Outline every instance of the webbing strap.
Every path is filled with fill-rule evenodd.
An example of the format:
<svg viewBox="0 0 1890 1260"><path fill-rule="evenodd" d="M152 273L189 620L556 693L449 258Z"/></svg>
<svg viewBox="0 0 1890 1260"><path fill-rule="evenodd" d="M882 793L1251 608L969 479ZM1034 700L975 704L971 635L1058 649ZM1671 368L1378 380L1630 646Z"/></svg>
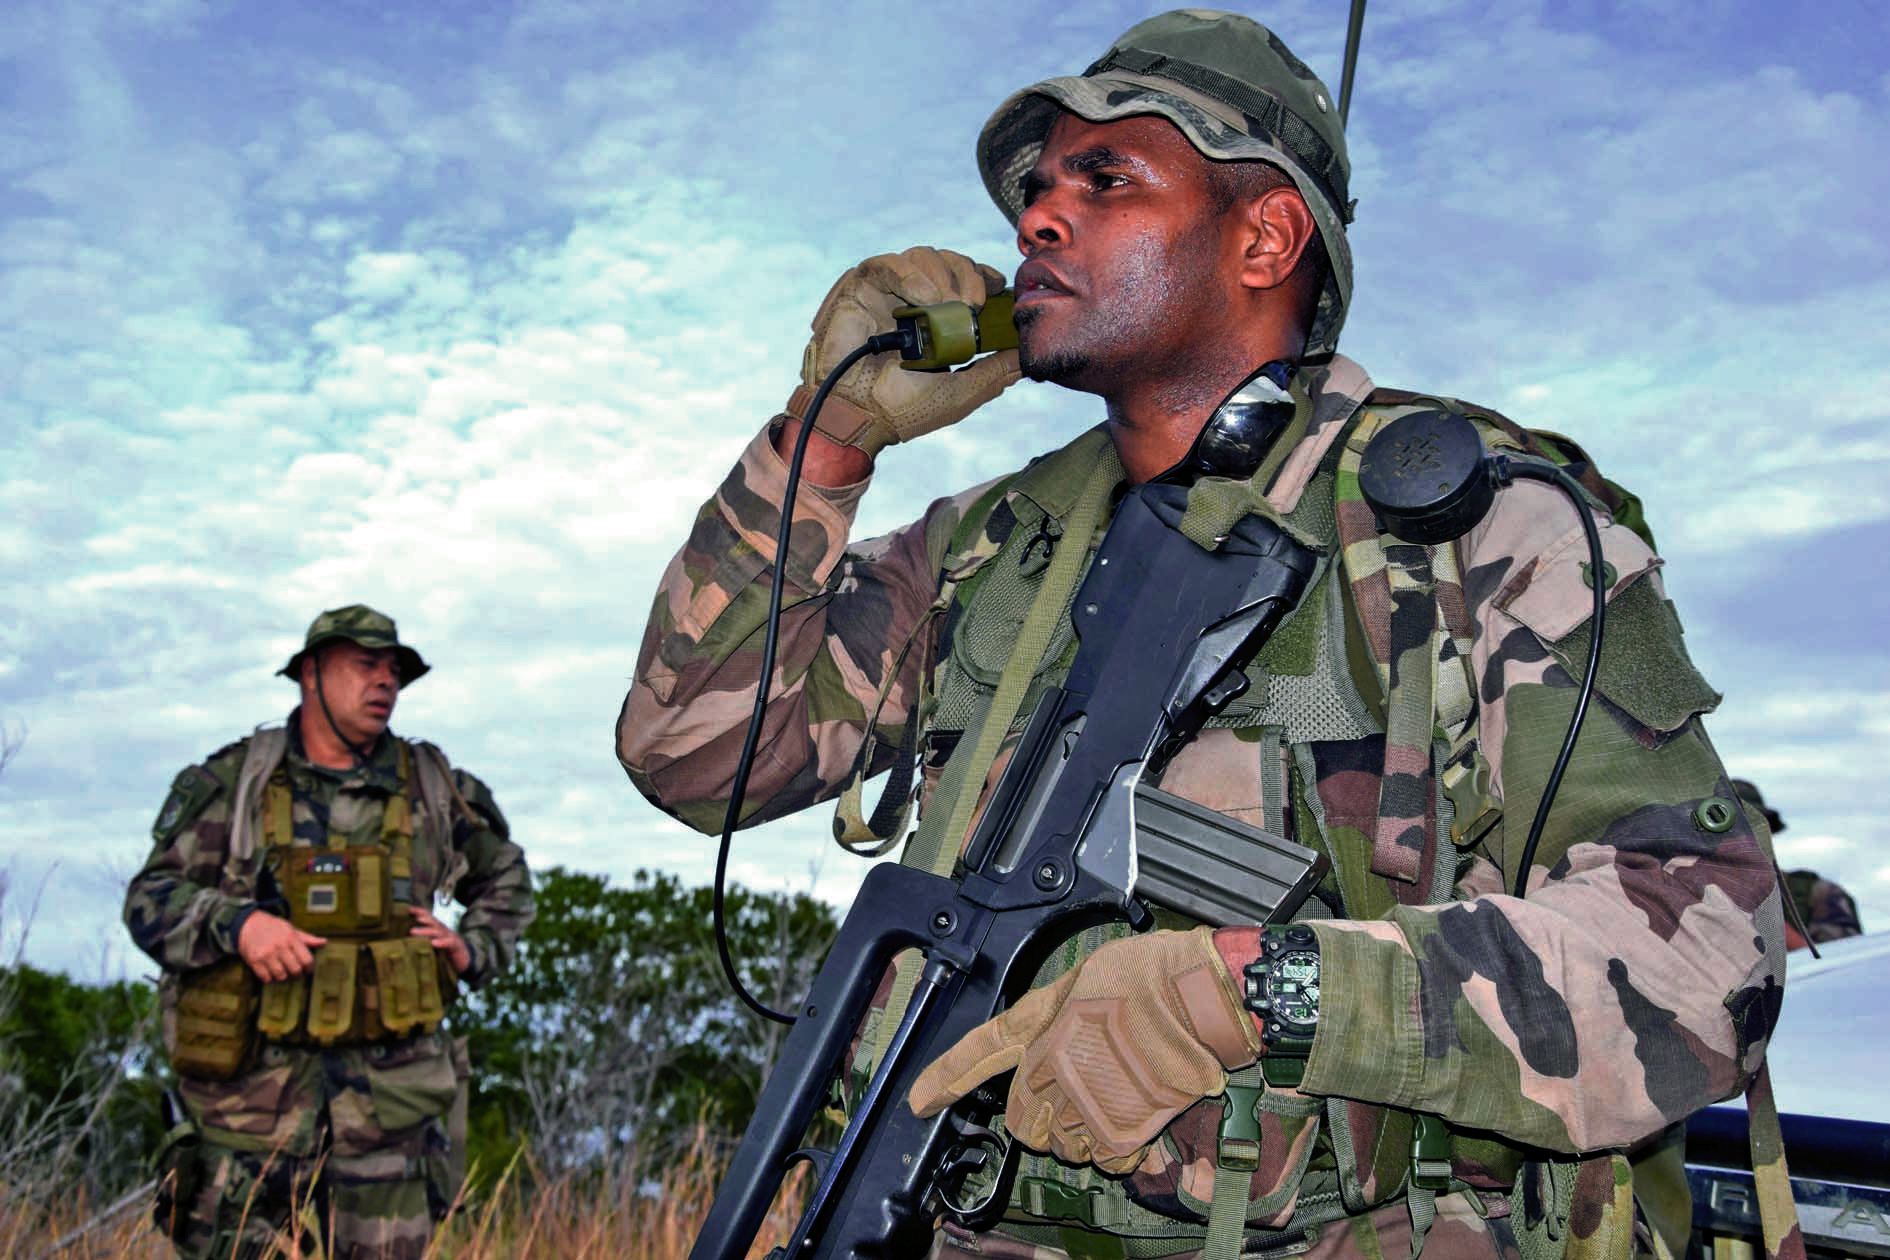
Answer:
<svg viewBox="0 0 1890 1260"><path fill-rule="evenodd" d="M1751 1159L1766 1260L1806 1260L1806 1249L1797 1213L1776 1104L1769 1073L1769 1063L1763 1061L1746 1089Z"/></svg>
<svg viewBox="0 0 1890 1260"><path fill-rule="evenodd" d="M405 741L396 740L398 772L400 787L389 799L383 810L381 832L382 842L398 855L404 844L410 858L413 833L413 813L407 789L410 778L410 755Z"/></svg>
<svg viewBox="0 0 1890 1260"><path fill-rule="evenodd" d="M1215 1178L1201 1260L1239 1260L1253 1175L1259 1166L1261 1135L1255 1108L1265 1088L1264 1076L1257 1064L1229 1074L1217 1152Z"/></svg>
<svg viewBox="0 0 1890 1260"><path fill-rule="evenodd" d="M1113 443L1105 442L1066 523L1063 536L1023 624L980 725L975 746L963 740L946 765L928 815L900 858L902 864L943 876L952 870L990 770L1067 606L1088 555L1090 543L1105 518L1105 509L1123 471ZM921 958L910 950L900 957L885 1012L870 1033L871 1049L860 1061L876 1066L888 1038L902 1016L916 984ZM935 825L942 805L950 806L943 825Z"/></svg>
<svg viewBox="0 0 1890 1260"><path fill-rule="evenodd" d="M1407 1192L1407 1205L1411 1221L1412 1229L1409 1257L1413 1260L1417 1260L1429 1231L1435 1220L1437 1191L1413 1185Z"/></svg>
<svg viewBox="0 0 1890 1260"><path fill-rule="evenodd" d="M1434 822L1429 798L1431 737L1435 722L1436 678L1433 632L1436 624L1434 578L1426 550L1419 545L1392 542L1385 545L1386 575L1392 598L1392 634L1386 712L1385 757L1373 847L1372 872L1409 884L1418 881L1423 859L1432 847Z"/></svg>
<svg viewBox="0 0 1890 1260"><path fill-rule="evenodd" d="M396 739L396 747L399 788L387 801L382 814L382 842L390 850L390 868L393 900L400 904L412 904L412 866L414 831L414 813L409 792L411 780L411 754L406 741Z"/></svg>
<svg viewBox="0 0 1890 1260"><path fill-rule="evenodd" d="M286 847L292 843L292 793L285 768L278 766L269 779L265 794L265 805L263 813L264 852L280 847Z"/></svg>
<svg viewBox="0 0 1890 1260"><path fill-rule="evenodd" d="M845 788L837 802L833 828L836 842L850 853L867 858L882 856L903 838L913 804L912 779L922 715L926 712L930 679L929 671L921 667L919 700L908 711L905 727L888 782L870 818L864 814L863 784L871 769L878 745L878 722L882 710L903 669L913 646L943 607L943 600L929 608L908 636L881 683L872 709L866 716L864 738Z"/></svg>
<svg viewBox="0 0 1890 1260"><path fill-rule="evenodd" d="M1073 510L1043 582L1024 621L969 756L954 756L947 766L940 790L952 787L950 815L944 827L929 834L924 828L914 840L914 851L907 863L942 874L949 870L974 815L985 782L1072 595L1112 490L1123 474L1113 443L1104 445ZM957 783L949 782L957 769Z"/></svg>
<svg viewBox="0 0 1890 1260"><path fill-rule="evenodd" d="M1424 859L1434 851L1436 826L1432 764L1433 733L1441 726L1450 740L1452 758L1473 729L1474 702L1469 657L1471 631L1456 591L1461 587L1452 543L1430 548L1398 541L1375 530L1368 512L1344 509L1364 507L1357 483L1365 449L1393 414L1380 406L1369 412L1351 433L1341 453L1336 487L1345 571L1361 613L1376 613L1385 630L1367 640L1386 715L1385 752L1371 870L1380 876L1410 887L1421 879ZM1439 661L1453 659L1458 665L1440 686Z"/></svg>

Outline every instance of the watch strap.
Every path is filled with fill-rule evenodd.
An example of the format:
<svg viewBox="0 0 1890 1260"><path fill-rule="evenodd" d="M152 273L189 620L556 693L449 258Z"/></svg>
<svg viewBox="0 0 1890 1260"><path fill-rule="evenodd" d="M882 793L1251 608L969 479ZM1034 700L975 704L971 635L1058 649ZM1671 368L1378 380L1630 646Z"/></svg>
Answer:
<svg viewBox="0 0 1890 1260"><path fill-rule="evenodd" d="M1317 1029L1282 1021L1272 1002L1279 989L1278 962L1288 953L1318 952L1317 936L1303 924L1264 927L1262 935L1262 951L1258 959L1243 968L1243 1006L1266 1022L1261 1036L1265 1047L1261 1062L1267 1081L1277 1085L1297 1085L1303 1076L1305 1061L1310 1054Z"/></svg>

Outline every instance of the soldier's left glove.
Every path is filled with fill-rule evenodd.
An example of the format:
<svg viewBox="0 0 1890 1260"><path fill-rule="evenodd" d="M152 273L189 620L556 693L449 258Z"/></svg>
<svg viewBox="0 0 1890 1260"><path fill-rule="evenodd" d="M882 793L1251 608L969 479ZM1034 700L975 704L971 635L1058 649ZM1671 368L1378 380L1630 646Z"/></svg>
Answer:
<svg viewBox="0 0 1890 1260"><path fill-rule="evenodd" d="M909 1100L916 1114L929 1117L1004 1069L1016 1069L1005 1114L1008 1131L1028 1147L1121 1175L1132 1170L1168 1121L1198 1100L1224 1092L1227 1071L1253 1063L1262 1050L1257 1030L1241 1004L1239 988L1213 942L1212 928L1186 932L1159 931L1106 944L1049 986L1031 992L1003 1014L973 1030L926 1068L915 1083Z"/></svg>
<svg viewBox="0 0 1890 1260"><path fill-rule="evenodd" d="M954 252L922 246L866 259L835 282L812 320L812 337L803 355L802 386L789 398L788 413L803 417L817 387L844 355L872 335L895 328L894 309L958 299L979 308L1006 284L998 270ZM955 371L934 373L901 371L891 351L867 358L838 381L816 421L816 429L836 443L859 448L871 457L888 445L909 441L962 420L1020 379L1018 351L1007 350L984 356Z"/></svg>

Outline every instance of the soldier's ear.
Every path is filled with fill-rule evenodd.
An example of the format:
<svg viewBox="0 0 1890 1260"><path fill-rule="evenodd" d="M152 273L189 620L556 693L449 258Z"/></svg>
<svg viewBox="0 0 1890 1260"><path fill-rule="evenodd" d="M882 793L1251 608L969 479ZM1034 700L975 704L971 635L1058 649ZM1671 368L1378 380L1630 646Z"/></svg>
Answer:
<svg viewBox="0 0 1890 1260"><path fill-rule="evenodd" d="M1291 184L1271 188L1242 204L1237 211L1242 215L1244 246L1240 282L1252 289L1276 289L1290 281L1318 229L1304 198Z"/></svg>

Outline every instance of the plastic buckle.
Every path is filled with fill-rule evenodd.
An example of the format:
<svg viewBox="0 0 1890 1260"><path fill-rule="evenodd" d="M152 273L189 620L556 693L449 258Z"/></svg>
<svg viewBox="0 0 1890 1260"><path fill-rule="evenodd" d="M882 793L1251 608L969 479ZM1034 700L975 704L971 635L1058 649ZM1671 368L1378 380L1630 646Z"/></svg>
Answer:
<svg viewBox="0 0 1890 1260"><path fill-rule="evenodd" d="M1048 1178L1026 1177L1017 1181L1022 1208L1030 1215L1047 1220L1075 1221L1090 1229L1106 1229L1126 1224L1127 1215L1120 1204L1109 1198L1101 1188L1076 1188Z"/></svg>
<svg viewBox="0 0 1890 1260"><path fill-rule="evenodd" d="M1230 1084L1226 1086L1223 1114L1218 1137L1217 1165L1237 1171L1250 1173L1258 1169L1261 1143L1261 1132L1257 1116L1257 1104L1264 1091L1258 1087Z"/></svg>
<svg viewBox="0 0 1890 1260"><path fill-rule="evenodd" d="M1451 1142L1449 1127L1441 1118L1426 1114L1415 1116L1412 1144L1410 1181L1413 1187L1440 1192L1448 1190L1451 1183Z"/></svg>

